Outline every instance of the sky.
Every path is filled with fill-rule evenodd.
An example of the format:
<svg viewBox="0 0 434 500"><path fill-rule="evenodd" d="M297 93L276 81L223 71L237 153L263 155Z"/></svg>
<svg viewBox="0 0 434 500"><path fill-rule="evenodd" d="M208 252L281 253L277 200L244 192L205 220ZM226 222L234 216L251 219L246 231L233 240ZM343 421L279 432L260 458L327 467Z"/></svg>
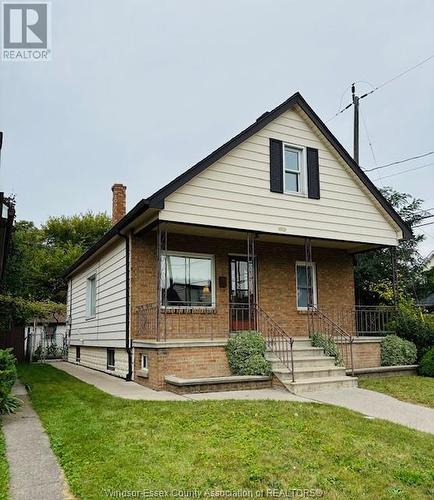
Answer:
<svg viewBox="0 0 434 500"><path fill-rule="evenodd" d="M0 172L0 191L16 194L18 218L42 223L50 216L111 210L111 185L117 181L127 185L128 209L188 168L298 90L325 122L350 101L350 84L355 81L358 92L363 94L434 54L433 0L334 0L322 1L262 0L91 0L52 0L52 61L37 63L0 61L0 130L5 131ZM361 100L361 143L360 164L367 169L434 150L434 58ZM378 187L389 186L422 199L426 209L434 208L434 164L402 175L390 175L434 162L433 156L379 170L369 175ZM352 150L352 108L326 123L346 149ZM434 224L423 228L426 240L420 248L423 255L434 249Z"/></svg>

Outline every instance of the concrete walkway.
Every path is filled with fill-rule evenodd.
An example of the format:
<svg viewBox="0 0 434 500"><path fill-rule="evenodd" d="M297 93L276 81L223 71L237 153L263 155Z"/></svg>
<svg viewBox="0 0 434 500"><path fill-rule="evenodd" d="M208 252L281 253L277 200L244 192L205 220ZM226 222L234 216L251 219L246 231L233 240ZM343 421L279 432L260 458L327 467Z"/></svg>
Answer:
<svg viewBox="0 0 434 500"><path fill-rule="evenodd" d="M421 431L430 433L434 433L434 409L414 404L403 402L385 394L360 388L348 388L332 391L324 391L312 393L306 393L305 397L317 402L332 404L357 411L367 416L387 420Z"/></svg>
<svg viewBox="0 0 434 500"><path fill-rule="evenodd" d="M13 393L24 403L15 414L2 416L3 428L6 444L6 455L9 465L10 482L9 489L11 500L61 500L73 498L70 494L62 471L52 450L47 436L36 413L32 408L25 389L21 383L17 382L13 389Z"/></svg>
<svg viewBox="0 0 434 500"><path fill-rule="evenodd" d="M52 366L65 372L111 395L127 399L155 401L190 400L216 400L235 399L256 400L269 399L291 401L306 402L306 399L292 394L284 390L265 389L253 390L229 391L210 393L202 393L183 395L178 395L168 391L156 391L145 387L134 382L127 382L124 380L92 369L61 361L57 362L49 362Z"/></svg>
<svg viewBox="0 0 434 500"><path fill-rule="evenodd" d="M308 393L301 395L295 395L285 390L271 389L233 391L179 395L166 391L156 391L142 386L134 382L130 382L84 367L64 362L51 362L52 366L64 371L81 380L92 385L109 394L126 399L157 401L188 400L200 401L207 400L274 400L300 402L314 402L327 403L357 411L367 416L387 420L418 430L434 433L434 409L403 402L381 393L357 388L347 388L343 389Z"/></svg>

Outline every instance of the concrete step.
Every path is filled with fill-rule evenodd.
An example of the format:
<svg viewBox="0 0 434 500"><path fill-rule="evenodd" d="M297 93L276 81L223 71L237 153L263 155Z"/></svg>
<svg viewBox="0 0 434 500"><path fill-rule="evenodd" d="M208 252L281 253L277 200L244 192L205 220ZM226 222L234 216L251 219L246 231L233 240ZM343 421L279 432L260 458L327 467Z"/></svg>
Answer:
<svg viewBox="0 0 434 500"><path fill-rule="evenodd" d="M346 376L338 376L336 377L330 377L310 378L293 382L291 381L284 383L288 390L295 394L299 394L324 390L337 390L342 388L357 387L357 378Z"/></svg>
<svg viewBox="0 0 434 500"><path fill-rule="evenodd" d="M327 377L337 377L346 376L346 371L345 367L331 366L333 367L324 367L310 366L307 368L295 368L294 371L296 381L309 379L313 379Z"/></svg>
<svg viewBox="0 0 434 500"><path fill-rule="evenodd" d="M334 358L323 355L324 356L312 356L308 357L294 358L294 369L301 368L307 368L312 366L319 367L335 367L335 362ZM266 359L270 361L272 365L272 368L277 368L280 366L284 366L277 356L271 353L266 353Z"/></svg>
<svg viewBox="0 0 434 500"><path fill-rule="evenodd" d="M324 353L323 349L319 347L303 347L293 346L293 358L298 359L302 357L308 357L317 356ZM280 346L275 349L268 348L268 351L272 353L276 353L277 357L281 353L290 352L290 349L285 349Z"/></svg>

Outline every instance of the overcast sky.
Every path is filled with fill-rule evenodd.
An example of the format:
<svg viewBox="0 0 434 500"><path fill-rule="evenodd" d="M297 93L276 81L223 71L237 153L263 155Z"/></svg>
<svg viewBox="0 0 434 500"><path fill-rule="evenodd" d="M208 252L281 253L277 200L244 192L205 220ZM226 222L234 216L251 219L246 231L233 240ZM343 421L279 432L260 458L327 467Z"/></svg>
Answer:
<svg viewBox="0 0 434 500"><path fill-rule="evenodd" d="M355 80L361 94L389 79L434 53L434 2L430 0L297 1L285 0L157 0L103 0L81 1L52 0L53 61L42 63L0 63L0 128L5 134L0 175L0 190L16 194L18 218L42 222L50 215L72 214L89 210L110 212L112 182L122 182L128 186L128 208L150 194L298 90L323 119L327 120L350 99L349 85ZM370 150L365 129L361 126L361 164L367 168L434 150L434 59L365 98L360 104L376 158ZM391 178L385 176L434 161L434 155L380 171L371 177L378 186L389 185L424 199L426 209L434 208L434 165ZM350 152L352 147L352 109L326 124ZM434 225L423 228L427 236L422 252L434 249Z"/></svg>

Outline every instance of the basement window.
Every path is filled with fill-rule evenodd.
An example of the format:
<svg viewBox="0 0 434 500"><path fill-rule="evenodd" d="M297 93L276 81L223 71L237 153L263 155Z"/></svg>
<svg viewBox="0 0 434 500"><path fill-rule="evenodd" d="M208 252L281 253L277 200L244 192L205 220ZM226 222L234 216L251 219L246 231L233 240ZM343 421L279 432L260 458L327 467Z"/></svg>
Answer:
<svg viewBox="0 0 434 500"><path fill-rule="evenodd" d="M141 370L147 370L148 368L148 356L145 354L141 354Z"/></svg>
<svg viewBox="0 0 434 500"><path fill-rule="evenodd" d="M111 348L108 348L107 351L107 370L115 370L115 349Z"/></svg>
<svg viewBox="0 0 434 500"><path fill-rule="evenodd" d="M80 362L81 358L81 350L79 346L76 346L76 362Z"/></svg>

